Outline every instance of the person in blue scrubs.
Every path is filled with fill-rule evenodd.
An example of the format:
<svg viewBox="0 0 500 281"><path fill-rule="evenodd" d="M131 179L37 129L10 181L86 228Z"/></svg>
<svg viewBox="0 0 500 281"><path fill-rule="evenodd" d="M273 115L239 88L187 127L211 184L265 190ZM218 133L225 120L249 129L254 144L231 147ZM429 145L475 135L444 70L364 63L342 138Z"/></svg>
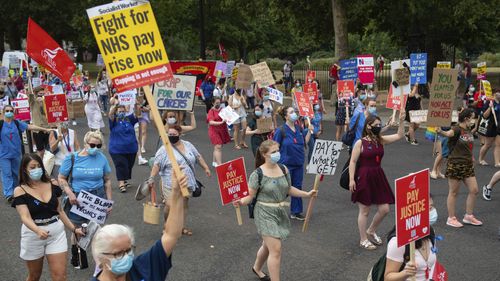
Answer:
<svg viewBox="0 0 500 281"><path fill-rule="evenodd" d="M0 134L0 164L2 179L3 192L4 196L10 205L13 198L13 193L14 189L18 184L19 173L23 142L22 141L22 135L18 134L27 130L41 131L49 134L50 130L33 125L29 125L22 121L14 121L14 107L8 105L3 108L3 125ZM19 124L19 129L16 125L16 122Z"/></svg>
<svg viewBox="0 0 500 281"><path fill-rule="evenodd" d="M363 130L366 118L371 114L376 116L376 101L372 99L365 98L362 100L364 101L362 106L358 106L354 112L354 114L350 120L349 129L350 130L356 125L356 121L359 119L357 123L357 127L355 129L355 138L352 144L352 146L362 137ZM350 151L352 151L352 147L351 148Z"/></svg>
<svg viewBox="0 0 500 281"><path fill-rule="evenodd" d="M307 146L308 146L308 164L311 158L317 137L318 139L322 132L322 115L321 108L320 104L314 104L313 106L314 112L314 116L310 121L312 124L314 128Z"/></svg>
<svg viewBox="0 0 500 281"><path fill-rule="evenodd" d="M292 106L286 106L277 111L284 120L285 124L277 128L274 135L274 141L280 144L280 153L281 157L279 163L285 165L289 171L291 179L291 185L301 190L302 186L304 172L305 150L305 143L308 143L311 137L311 134L314 129L311 123L308 130L305 133L300 126L295 124L299 117ZM304 220L303 211L302 198L292 196L291 203L291 219ZM285 133L281 133L283 129Z"/></svg>

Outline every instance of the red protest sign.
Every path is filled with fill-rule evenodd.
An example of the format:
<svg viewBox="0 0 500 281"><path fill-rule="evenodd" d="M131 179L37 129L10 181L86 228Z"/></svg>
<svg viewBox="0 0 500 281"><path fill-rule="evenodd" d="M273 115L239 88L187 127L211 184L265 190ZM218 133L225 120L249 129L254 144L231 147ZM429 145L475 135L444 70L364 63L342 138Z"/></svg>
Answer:
<svg viewBox="0 0 500 281"><path fill-rule="evenodd" d="M29 103L28 99L27 98L25 99L12 99L11 103L15 110L14 110L16 120L26 121L30 121L31 117Z"/></svg>
<svg viewBox="0 0 500 281"><path fill-rule="evenodd" d="M312 81L316 79L316 71L312 70L308 70L306 74L306 83L310 81Z"/></svg>
<svg viewBox="0 0 500 281"><path fill-rule="evenodd" d="M437 281L448 281L448 274L445 269L443 265L437 261L435 263L433 276L432 280Z"/></svg>
<svg viewBox="0 0 500 281"><path fill-rule="evenodd" d="M82 86L83 84L83 76L81 75L76 75L71 78L74 85L78 87Z"/></svg>
<svg viewBox="0 0 500 281"><path fill-rule="evenodd" d="M310 100L312 103L313 104L318 104L319 101L318 96L317 84L315 83L306 83L308 84L304 84L303 91L309 95Z"/></svg>
<svg viewBox="0 0 500 281"><path fill-rule="evenodd" d="M68 121L68 113L66 99L66 94L55 94L53 95L46 95L44 98L44 103L47 120L48 124L53 123Z"/></svg>
<svg viewBox="0 0 500 281"><path fill-rule="evenodd" d="M216 167L216 171L218 180L222 203L224 205L230 204L232 202L238 199L241 199L249 195L248 188L246 176L246 171L245 167L244 158L240 156L240 158L224 163Z"/></svg>
<svg viewBox="0 0 500 281"><path fill-rule="evenodd" d="M393 96L392 87L389 87L389 91L386 104L386 108L391 109L397 110L401 110L401 97L403 97L403 100L402 107L405 108L408 96L409 95L397 96Z"/></svg>
<svg viewBox="0 0 500 281"><path fill-rule="evenodd" d="M352 80L338 80L337 83L337 94L339 98L346 98L353 97L354 95L355 90L354 81Z"/></svg>
<svg viewBox="0 0 500 281"><path fill-rule="evenodd" d="M313 108L312 108L310 99L308 94L303 92L296 92L294 93L295 97L295 100L297 104L299 110L299 114L300 116L313 118L314 116Z"/></svg>
<svg viewBox="0 0 500 281"><path fill-rule="evenodd" d="M396 206L396 228L397 246L400 247L427 236L430 234L429 211L429 169L423 170L395 180Z"/></svg>
<svg viewBox="0 0 500 281"><path fill-rule="evenodd" d="M373 84L374 80L374 59L372 55L361 55L357 56L358 78L359 78L361 83L364 84Z"/></svg>

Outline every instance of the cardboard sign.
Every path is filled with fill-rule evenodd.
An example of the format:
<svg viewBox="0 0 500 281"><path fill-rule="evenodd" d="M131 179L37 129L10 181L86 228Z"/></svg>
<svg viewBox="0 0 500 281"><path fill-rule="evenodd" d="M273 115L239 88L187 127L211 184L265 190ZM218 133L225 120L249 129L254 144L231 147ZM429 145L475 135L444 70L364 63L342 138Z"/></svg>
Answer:
<svg viewBox="0 0 500 281"><path fill-rule="evenodd" d="M2 66L0 66L0 79L5 79L9 77L9 71L8 67Z"/></svg>
<svg viewBox="0 0 500 281"><path fill-rule="evenodd" d="M49 124L55 123L64 122L69 120L68 113L66 98L66 94L55 94L51 95L44 95L44 103L47 120Z"/></svg>
<svg viewBox="0 0 500 281"><path fill-rule="evenodd" d="M85 236L80 237L77 242L79 247L81 248L85 251L87 251L88 247L91 245L92 239L95 234L100 228L99 224L93 221L89 221L85 230Z"/></svg>
<svg viewBox="0 0 500 281"><path fill-rule="evenodd" d="M307 173L311 174L326 175L334 175L338 162L337 162L343 145L342 142L333 141L317 139L314 146L312 156L310 161L308 167Z"/></svg>
<svg viewBox="0 0 500 281"><path fill-rule="evenodd" d="M229 204L236 200L241 199L249 195L247 182L245 165L244 158L240 156L240 158L224 163L216 167L216 172L221 196L222 204L225 205Z"/></svg>
<svg viewBox="0 0 500 281"><path fill-rule="evenodd" d="M265 61L260 63L249 66L253 75L253 80L256 81L259 88L263 88L275 84L275 80L274 79L271 71L268 66L266 62ZM237 77L239 78L240 73Z"/></svg>
<svg viewBox="0 0 500 281"><path fill-rule="evenodd" d="M30 121L31 119L30 109L29 105L29 101L26 97L22 99L13 99L10 104L14 107L15 111L15 119L23 121Z"/></svg>
<svg viewBox="0 0 500 281"><path fill-rule="evenodd" d="M402 247L411 242L425 237L430 234L429 212L429 186L430 184L429 169L423 170L395 180L395 189L396 203L395 207L396 213L396 228L397 246Z"/></svg>
<svg viewBox="0 0 500 281"><path fill-rule="evenodd" d="M340 66L339 76L340 80L356 80L358 77L357 59L350 59L346 60L339 60Z"/></svg>
<svg viewBox="0 0 500 281"><path fill-rule="evenodd" d="M361 56L357 56L357 60L358 76L359 79L362 84L373 84L374 80L374 74L375 72L373 55L359 55Z"/></svg>
<svg viewBox="0 0 500 281"><path fill-rule="evenodd" d="M132 90L130 91L123 92L118 94L119 105L132 106L136 104L136 91Z"/></svg>
<svg viewBox="0 0 500 281"><path fill-rule="evenodd" d="M392 87L389 87L389 90L387 99L386 104L386 108L396 110L401 110L401 108L405 108L408 96L409 95L398 96L394 96L392 91ZM402 102L401 103L401 98L404 101Z"/></svg>
<svg viewBox="0 0 500 281"><path fill-rule="evenodd" d="M432 83L430 91L430 97L427 120L427 125L434 127L446 127L450 125L452 121L452 114L456 89L457 89L459 81L457 80L458 74L458 69L446 69L434 68Z"/></svg>
<svg viewBox="0 0 500 281"><path fill-rule="evenodd" d="M260 119L256 119L257 123L257 129L258 129L260 133L264 133L271 132L273 129L273 122L272 118L258 118Z"/></svg>
<svg viewBox="0 0 500 281"><path fill-rule="evenodd" d="M32 77L32 87L34 88L38 87L42 85L42 81L41 78L34 77L33 79Z"/></svg>
<svg viewBox="0 0 500 281"><path fill-rule="evenodd" d="M314 81L316 78L316 71L312 70L307 70L306 75L306 83L308 83L310 81Z"/></svg>
<svg viewBox="0 0 500 281"><path fill-rule="evenodd" d="M103 58L101 54L97 54L97 58L96 65L99 66L104 66L104 62Z"/></svg>
<svg viewBox="0 0 500 281"><path fill-rule="evenodd" d="M493 100L494 98L494 97L491 86L490 82L486 80L481 80L481 82L483 89L485 93L486 98L489 100Z"/></svg>
<svg viewBox="0 0 500 281"><path fill-rule="evenodd" d="M410 74L408 69L406 68L397 68L399 69L395 69L395 81L400 85L398 86L403 86L409 84L410 80Z"/></svg>
<svg viewBox="0 0 500 281"><path fill-rule="evenodd" d="M451 69L451 62L449 61L438 61L436 65L436 68L443 69Z"/></svg>
<svg viewBox="0 0 500 281"><path fill-rule="evenodd" d="M153 90L153 95L158 109L163 110L174 110L191 111L193 108L196 86L196 76L178 75L174 75L174 78L156 83Z"/></svg>
<svg viewBox="0 0 500 281"><path fill-rule="evenodd" d="M394 96L407 95L411 92L411 88L409 83L402 85L398 83L399 84L397 87L392 83L391 82L391 86L393 93ZM396 81L396 69L404 68L404 63L406 63L409 67L410 63L410 59L405 59L407 60L392 61L391 64L391 75L392 81Z"/></svg>
<svg viewBox="0 0 500 281"><path fill-rule="evenodd" d="M427 82L427 53L412 53L414 54L410 54L410 69L411 79L410 84L414 85L415 84L426 84Z"/></svg>
<svg viewBox="0 0 500 281"><path fill-rule="evenodd" d="M280 91L276 89L268 87L266 87L267 90L269 94L269 99L272 100L281 104L283 104L283 93Z"/></svg>
<svg viewBox="0 0 500 281"><path fill-rule="evenodd" d="M90 8L87 12L100 52L104 60L107 72L118 92L137 88L172 78L173 74L169 61L150 3L146 1L135 1L125 0Z"/></svg>
<svg viewBox="0 0 500 281"><path fill-rule="evenodd" d="M227 64L221 61L217 61L215 67L213 75L217 77L217 78L221 78L226 76Z"/></svg>
<svg viewBox="0 0 500 281"><path fill-rule="evenodd" d="M486 62L481 62L477 64L477 79L480 80L485 80L486 78L486 73L487 69Z"/></svg>
<svg viewBox="0 0 500 281"><path fill-rule="evenodd" d="M85 117L85 113L84 109L85 105L84 101L80 99L81 100L77 100L71 101L68 103L68 114L70 119L82 118Z"/></svg>
<svg viewBox="0 0 500 281"><path fill-rule="evenodd" d="M312 104L317 104L319 103L317 86L316 83L308 83L303 85L303 91L309 95L310 100Z"/></svg>
<svg viewBox="0 0 500 281"><path fill-rule="evenodd" d="M342 98L347 99L351 97L354 97L355 89L354 81L352 80L338 80L337 83L337 94L339 99Z"/></svg>
<svg viewBox="0 0 500 281"><path fill-rule="evenodd" d="M234 109L229 106L226 106L224 109L220 110L219 115L228 125L231 125L240 118L239 114L237 114L234 110Z"/></svg>
<svg viewBox="0 0 500 281"><path fill-rule="evenodd" d="M241 64L238 69L236 81L236 89L248 89L253 81L253 75L250 66L243 64Z"/></svg>
<svg viewBox="0 0 500 281"><path fill-rule="evenodd" d="M297 104L299 110L299 114L300 116L313 118L314 114L312 106L308 94L303 92L296 92L294 93L295 97L295 100Z"/></svg>
<svg viewBox="0 0 500 281"><path fill-rule="evenodd" d="M86 190L81 190L78 195L77 200L80 203L77 205L73 205L69 212L71 212L82 217L96 222L100 224L104 224L107 217L107 210L113 206L113 201L102 198L85 191Z"/></svg>

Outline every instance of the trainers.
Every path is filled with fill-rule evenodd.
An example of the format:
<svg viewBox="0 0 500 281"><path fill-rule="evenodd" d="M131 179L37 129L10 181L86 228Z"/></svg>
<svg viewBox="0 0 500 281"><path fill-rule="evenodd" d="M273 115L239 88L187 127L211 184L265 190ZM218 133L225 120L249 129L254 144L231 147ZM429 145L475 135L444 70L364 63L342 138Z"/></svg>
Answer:
<svg viewBox="0 0 500 281"><path fill-rule="evenodd" d="M300 221L304 221L305 219L304 215L303 217L302 214L292 214L291 213L290 218L293 219Z"/></svg>
<svg viewBox="0 0 500 281"><path fill-rule="evenodd" d="M482 191L483 199L489 201L491 200L491 188L487 186L489 185L484 185L482 189Z"/></svg>
<svg viewBox="0 0 500 281"><path fill-rule="evenodd" d="M138 164L140 165L144 165L148 163L148 160L147 160L141 156L139 156L138 160Z"/></svg>
<svg viewBox="0 0 500 281"><path fill-rule="evenodd" d="M141 149L141 153L146 153L146 150L143 146Z"/></svg>
<svg viewBox="0 0 500 281"><path fill-rule="evenodd" d="M463 224L459 222L456 218L457 217L451 217L453 218L448 217L447 222L446 224L453 227L458 228L464 227L463 226Z"/></svg>
<svg viewBox="0 0 500 281"><path fill-rule="evenodd" d="M415 146L419 145L419 144L416 139L414 141L413 139L410 143L411 145L415 145Z"/></svg>
<svg viewBox="0 0 500 281"><path fill-rule="evenodd" d="M77 124L76 120L75 122L74 120L72 123L73 126L76 126Z"/></svg>
<svg viewBox="0 0 500 281"><path fill-rule="evenodd" d="M477 226L481 226L483 223L475 218L474 215L470 215L466 214L463 219L463 223L472 225Z"/></svg>
<svg viewBox="0 0 500 281"><path fill-rule="evenodd" d="M219 166L218 165L217 162L212 162L212 166L215 167Z"/></svg>
<svg viewBox="0 0 500 281"><path fill-rule="evenodd" d="M406 133L405 136L406 141L409 142L410 142L410 138L408 133Z"/></svg>

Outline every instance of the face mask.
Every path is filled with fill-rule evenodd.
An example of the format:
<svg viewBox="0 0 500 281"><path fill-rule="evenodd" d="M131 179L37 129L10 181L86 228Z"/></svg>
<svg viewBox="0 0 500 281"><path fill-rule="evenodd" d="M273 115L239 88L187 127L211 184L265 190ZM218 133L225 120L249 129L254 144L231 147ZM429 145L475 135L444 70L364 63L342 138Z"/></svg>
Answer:
<svg viewBox="0 0 500 281"><path fill-rule="evenodd" d="M263 99L264 101L268 101L269 100L269 96L264 96Z"/></svg>
<svg viewBox="0 0 500 281"><path fill-rule="evenodd" d="M470 89L469 87L469 92L474 92L475 90L474 86L473 88L472 86Z"/></svg>
<svg viewBox="0 0 500 281"><path fill-rule="evenodd" d="M180 136L168 136L169 140L171 144L175 144L180 140Z"/></svg>
<svg viewBox="0 0 500 281"><path fill-rule="evenodd" d="M122 119L125 117L125 113L124 112L120 112L118 113L117 114L117 118Z"/></svg>
<svg viewBox="0 0 500 281"><path fill-rule="evenodd" d="M296 87L300 87L301 86L300 83L296 83Z"/></svg>
<svg viewBox="0 0 500 281"><path fill-rule="evenodd" d="M319 105L314 105L314 110L317 111L321 108L320 107Z"/></svg>
<svg viewBox="0 0 500 281"><path fill-rule="evenodd" d="M380 127L372 127L371 130L374 135L377 136L380 134L382 128Z"/></svg>
<svg viewBox="0 0 500 281"><path fill-rule="evenodd" d="M14 117L14 113L12 112L6 112L5 115L6 118L13 118Z"/></svg>
<svg viewBox="0 0 500 281"><path fill-rule="evenodd" d="M88 148L87 151L88 154L92 156L95 156L97 153L99 149L97 148Z"/></svg>
<svg viewBox="0 0 500 281"><path fill-rule="evenodd" d="M215 103L214 108L219 109L220 108L220 104L216 104Z"/></svg>
<svg viewBox="0 0 500 281"><path fill-rule="evenodd" d="M167 123L170 125L176 124L176 118L174 117L170 117L168 118L167 119Z"/></svg>
<svg viewBox="0 0 500 281"><path fill-rule="evenodd" d="M280 152L278 151L274 153L273 152L270 156L270 159L272 163L278 163L278 160L279 162L281 155L280 157Z"/></svg>
<svg viewBox="0 0 500 281"><path fill-rule="evenodd" d="M377 111L378 110L374 107L369 107L368 110L369 114L374 115L376 115Z"/></svg>
<svg viewBox="0 0 500 281"><path fill-rule="evenodd" d="M226 105L225 104L221 104L220 107L222 109L224 109Z"/></svg>
<svg viewBox="0 0 500 281"><path fill-rule="evenodd" d="M434 208L432 209L431 210L429 214L430 225L431 225L435 224L438 218L438 214L436 209Z"/></svg>
<svg viewBox="0 0 500 281"><path fill-rule="evenodd" d="M290 113L290 119L293 123L294 122L298 120L298 116L294 111L291 115Z"/></svg>
<svg viewBox="0 0 500 281"><path fill-rule="evenodd" d="M43 174L43 172L42 168L36 168L29 171L29 175L32 180L36 181L40 180Z"/></svg>
<svg viewBox="0 0 500 281"><path fill-rule="evenodd" d="M258 117L262 116L262 111L255 111L255 115Z"/></svg>
<svg viewBox="0 0 500 281"><path fill-rule="evenodd" d="M362 101L364 101L366 99L366 95L364 94L363 94L359 96L359 100Z"/></svg>
<svg viewBox="0 0 500 281"><path fill-rule="evenodd" d="M127 273L131 268L133 264L134 254L130 255L126 254L125 256L119 259L112 259L111 262L111 269L110 267L111 272L112 272L117 275L123 275Z"/></svg>

